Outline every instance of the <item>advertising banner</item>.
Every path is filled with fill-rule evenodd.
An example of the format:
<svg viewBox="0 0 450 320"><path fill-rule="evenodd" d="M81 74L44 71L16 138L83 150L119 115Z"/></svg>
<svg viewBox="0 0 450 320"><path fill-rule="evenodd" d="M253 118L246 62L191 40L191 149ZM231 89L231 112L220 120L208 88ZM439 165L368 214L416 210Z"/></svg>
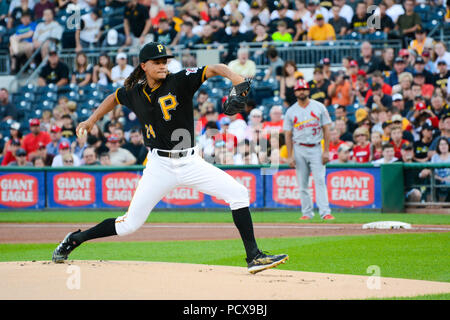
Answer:
<svg viewBox="0 0 450 320"><path fill-rule="evenodd" d="M326 175L328 198L331 208L360 208L381 209L382 205L381 198L380 168L353 168L349 169L341 168L327 168ZM265 193L265 207L269 208L294 207L300 207L301 203L295 169L280 170L275 174L266 176ZM315 202L316 192L312 176L310 176L309 183L309 192Z"/></svg>
<svg viewBox="0 0 450 320"><path fill-rule="evenodd" d="M0 172L0 208L4 209L9 208L20 208L41 209L45 207L45 196L41 196L45 194L45 173L37 171L23 172L10 172Z"/></svg>

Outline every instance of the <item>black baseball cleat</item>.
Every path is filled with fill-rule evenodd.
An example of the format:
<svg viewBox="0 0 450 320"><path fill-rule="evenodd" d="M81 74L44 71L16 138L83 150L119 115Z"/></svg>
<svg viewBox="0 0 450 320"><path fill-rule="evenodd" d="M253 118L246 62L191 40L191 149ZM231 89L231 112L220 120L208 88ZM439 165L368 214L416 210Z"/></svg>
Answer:
<svg viewBox="0 0 450 320"><path fill-rule="evenodd" d="M248 262L248 269L249 273L254 274L265 270L271 268L275 267L282 263L285 263L289 258L289 256L285 254L275 255L267 255L264 253L260 251L258 254L252 261Z"/></svg>
<svg viewBox="0 0 450 320"><path fill-rule="evenodd" d="M76 242L70 240L70 236L74 234L78 233L82 230L77 230L79 231L72 232L67 234L64 239L57 247L54 251L53 253L52 260L54 263L62 263L66 260L67 260L69 254L79 245L75 243Z"/></svg>

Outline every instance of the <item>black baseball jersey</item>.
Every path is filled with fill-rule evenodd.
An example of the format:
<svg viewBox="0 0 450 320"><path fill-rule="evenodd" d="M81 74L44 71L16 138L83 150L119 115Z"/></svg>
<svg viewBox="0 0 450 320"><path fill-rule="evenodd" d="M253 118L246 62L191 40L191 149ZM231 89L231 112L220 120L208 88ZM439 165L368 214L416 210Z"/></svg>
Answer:
<svg viewBox="0 0 450 320"><path fill-rule="evenodd" d="M148 85L139 84L131 89L127 90L123 87L117 89L115 93L115 97L118 103L127 107L135 113L141 125L143 133L145 145L151 148L166 150L179 150L189 148L195 146L193 107L193 96L198 89L205 80L206 66L198 68L188 68L174 74L169 74L163 82L157 87L150 89Z"/></svg>

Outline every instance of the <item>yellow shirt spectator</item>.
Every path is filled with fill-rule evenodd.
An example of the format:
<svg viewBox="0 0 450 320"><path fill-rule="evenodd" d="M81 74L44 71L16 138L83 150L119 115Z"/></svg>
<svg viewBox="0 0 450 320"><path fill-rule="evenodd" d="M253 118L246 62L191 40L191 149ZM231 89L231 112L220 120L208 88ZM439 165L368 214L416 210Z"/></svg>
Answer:
<svg viewBox="0 0 450 320"><path fill-rule="evenodd" d="M325 23L325 22L322 15L318 14L316 17L316 24L310 27L310 28L307 35L307 39L311 41L317 41L336 40L336 36L335 31L331 24Z"/></svg>

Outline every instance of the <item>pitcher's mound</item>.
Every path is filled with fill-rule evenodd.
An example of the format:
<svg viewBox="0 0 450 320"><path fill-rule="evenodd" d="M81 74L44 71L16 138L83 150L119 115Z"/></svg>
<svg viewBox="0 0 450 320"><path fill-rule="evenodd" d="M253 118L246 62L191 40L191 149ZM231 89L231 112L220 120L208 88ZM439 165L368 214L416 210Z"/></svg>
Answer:
<svg viewBox="0 0 450 320"><path fill-rule="evenodd" d="M347 275L329 274L272 269L253 275L249 274L246 268L175 263L124 261L69 261L63 265L45 261L35 262L10 262L0 263L0 299L104 299L197 300L275 300L298 299L361 299L375 297L391 297L412 296L450 292L450 283Z"/></svg>

